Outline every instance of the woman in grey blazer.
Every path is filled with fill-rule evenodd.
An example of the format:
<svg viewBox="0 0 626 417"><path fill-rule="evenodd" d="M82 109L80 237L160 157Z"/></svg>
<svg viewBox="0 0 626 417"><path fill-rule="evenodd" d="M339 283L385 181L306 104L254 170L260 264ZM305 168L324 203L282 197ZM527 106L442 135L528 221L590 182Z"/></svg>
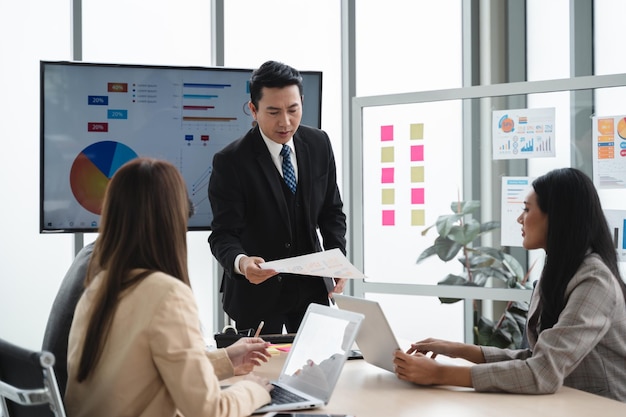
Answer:
<svg viewBox="0 0 626 417"><path fill-rule="evenodd" d="M594 185L585 174L574 168L555 169L536 179L524 205L524 210L517 220L522 226L523 246L527 249L545 249L546 260L537 288L532 297L527 322L529 349L511 350L430 339L414 343L406 353L398 352L395 357L396 372L399 378L425 385L453 385L473 387L478 391L499 391L528 394L542 394L553 393L563 385L626 402L626 287L619 273L616 250ZM476 365L466 367L445 365L433 360L439 354L466 359Z"/></svg>

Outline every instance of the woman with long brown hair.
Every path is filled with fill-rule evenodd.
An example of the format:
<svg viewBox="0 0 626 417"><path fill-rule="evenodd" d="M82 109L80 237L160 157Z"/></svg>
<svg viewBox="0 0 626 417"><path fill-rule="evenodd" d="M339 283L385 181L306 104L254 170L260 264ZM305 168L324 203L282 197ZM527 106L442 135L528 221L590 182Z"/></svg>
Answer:
<svg viewBox="0 0 626 417"><path fill-rule="evenodd" d="M233 373L233 364L227 352L218 353L219 358L210 360L202 337L196 304L188 277L186 235L188 218L191 208L184 182L178 170L169 162L139 157L122 166L111 179L105 195L100 226L86 281L86 289L77 306L69 337L68 356L68 383L65 400L68 416L174 416L178 411L186 416L246 416L270 400L268 381L251 374L224 391L220 389L217 374ZM257 363L267 357L266 344L260 339L251 339L248 344L239 344L238 360Z"/></svg>

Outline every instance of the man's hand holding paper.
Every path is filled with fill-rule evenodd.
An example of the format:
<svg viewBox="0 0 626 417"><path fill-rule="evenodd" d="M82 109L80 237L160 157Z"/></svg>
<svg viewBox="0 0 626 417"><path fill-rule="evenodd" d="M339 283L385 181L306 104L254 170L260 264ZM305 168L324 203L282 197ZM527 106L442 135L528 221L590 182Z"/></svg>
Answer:
<svg viewBox="0 0 626 417"><path fill-rule="evenodd" d="M261 269L272 269L278 272L306 275L338 278L345 279L361 279L366 277L353 265L352 265L339 249L334 249L325 251L267 262L258 264Z"/></svg>

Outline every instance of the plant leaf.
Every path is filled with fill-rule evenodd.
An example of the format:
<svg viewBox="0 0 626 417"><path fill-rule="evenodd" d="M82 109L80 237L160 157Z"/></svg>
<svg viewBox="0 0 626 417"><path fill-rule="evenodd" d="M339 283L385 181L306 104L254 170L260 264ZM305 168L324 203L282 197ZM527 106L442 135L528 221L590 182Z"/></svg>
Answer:
<svg viewBox="0 0 626 417"><path fill-rule="evenodd" d="M479 235L480 231L480 223L474 219L470 219L470 220L462 225L455 225L451 226L448 234L447 235L449 238L462 245L468 245Z"/></svg>
<svg viewBox="0 0 626 417"><path fill-rule="evenodd" d="M486 274L481 270L477 271L472 272L472 282L477 286L484 287L487 281L487 280L490 276Z"/></svg>
<svg viewBox="0 0 626 417"><path fill-rule="evenodd" d="M451 228L457 224L464 216L454 214L452 215L443 215L438 217L435 225L437 229L437 231L440 236L447 237L449 233Z"/></svg>
<svg viewBox="0 0 626 417"><path fill-rule="evenodd" d="M488 267L494 264L496 261L493 257L485 255L476 255L470 257L469 262L470 268L475 269Z"/></svg>
<svg viewBox="0 0 626 417"><path fill-rule="evenodd" d="M506 268L516 277L516 281L519 282L523 280L525 274L522 265L518 262L516 258L509 254L503 252L504 258L503 263Z"/></svg>
<svg viewBox="0 0 626 417"><path fill-rule="evenodd" d="M426 229L422 230L421 235L424 236L428 233L429 230L435 226L437 225L435 224L432 225L427 227Z"/></svg>
<svg viewBox="0 0 626 417"><path fill-rule="evenodd" d="M433 255L437 254L436 247L433 245L424 250L419 256L416 262L418 264L427 258Z"/></svg>
<svg viewBox="0 0 626 417"><path fill-rule="evenodd" d="M480 233L484 233L500 228L501 224L499 221L491 221L481 224L481 228Z"/></svg>
<svg viewBox="0 0 626 417"><path fill-rule="evenodd" d="M482 345L489 345L492 339L494 323L490 320L484 317L480 317L474 328L475 344Z"/></svg>
<svg viewBox="0 0 626 417"><path fill-rule="evenodd" d="M505 314L504 319L498 329L494 331L494 336L499 335L509 343L504 348L516 348L516 346L520 346L523 338L523 327L524 326L520 327L519 323L508 310Z"/></svg>
<svg viewBox="0 0 626 417"><path fill-rule="evenodd" d="M529 307L527 302L522 302L516 301L511 303L511 305L508 310L511 314L515 316L516 315L523 317L525 321L525 319L527 315Z"/></svg>
<svg viewBox="0 0 626 417"><path fill-rule="evenodd" d="M503 282L509 288L513 287L515 283L514 277L506 270L501 269L497 267L490 266L490 267L483 268L483 272L490 277L498 280Z"/></svg>
<svg viewBox="0 0 626 417"><path fill-rule="evenodd" d="M445 278L437 283L437 285L447 285L468 286L476 286L475 284L469 281L466 277L452 274L448 274ZM452 304L462 300L461 299L455 298L438 297L441 303L446 304Z"/></svg>
<svg viewBox="0 0 626 417"><path fill-rule="evenodd" d="M468 279L462 276L452 274L448 274L444 279L438 282L438 285L464 285L468 284Z"/></svg>
<svg viewBox="0 0 626 417"><path fill-rule="evenodd" d="M442 297L438 297L441 303L444 304L453 304L462 300L463 299L450 298Z"/></svg>
<svg viewBox="0 0 626 417"><path fill-rule="evenodd" d="M505 255L501 250L491 247L483 246L479 246L481 247L477 247L473 248L473 251L480 254L487 255L500 261L504 260L505 259Z"/></svg>
<svg viewBox="0 0 626 417"><path fill-rule="evenodd" d="M435 240L434 247L437 254L440 259L446 262L454 258L462 247L463 246L447 238L439 236Z"/></svg>
<svg viewBox="0 0 626 417"><path fill-rule="evenodd" d="M480 207L480 201L476 200L452 202L450 206L453 213L464 215L470 214Z"/></svg>

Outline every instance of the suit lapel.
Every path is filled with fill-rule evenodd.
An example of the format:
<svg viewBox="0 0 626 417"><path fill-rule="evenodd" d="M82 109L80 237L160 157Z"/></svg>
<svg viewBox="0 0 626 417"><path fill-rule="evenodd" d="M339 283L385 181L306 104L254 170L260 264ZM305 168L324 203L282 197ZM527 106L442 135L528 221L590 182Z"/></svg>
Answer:
<svg viewBox="0 0 626 417"><path fill-rule="evenodd" d="M311 195L311 180L312 182L311 173L311 156L308 144L302 140L299 129L294 136L294 142L296 150L296 154L298 167L298 191L301 195L303 203L304 214L306 219L310 219L310 205L309 203Z"/></svg>

